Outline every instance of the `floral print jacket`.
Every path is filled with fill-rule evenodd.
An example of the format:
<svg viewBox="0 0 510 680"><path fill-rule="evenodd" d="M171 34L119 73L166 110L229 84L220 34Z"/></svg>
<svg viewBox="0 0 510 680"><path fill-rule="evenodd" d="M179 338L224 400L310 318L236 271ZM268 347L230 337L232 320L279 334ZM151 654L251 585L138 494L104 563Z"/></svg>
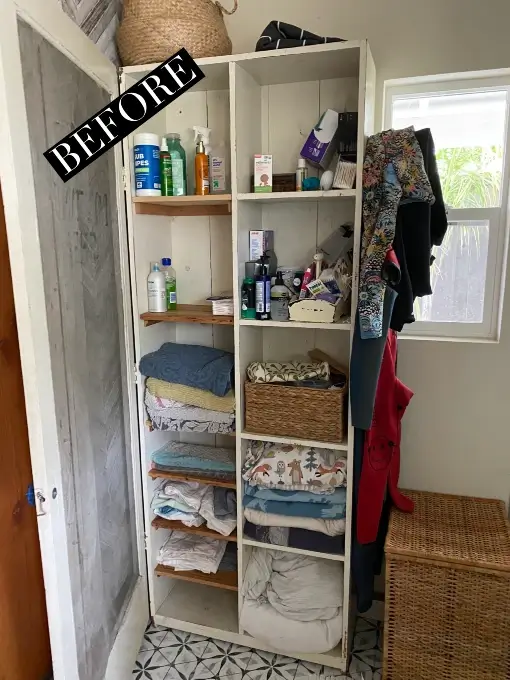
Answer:
<svg viewBox="0 0 510 680"><path fill-rule="evenodd" d="M363 173L363 216L364 230L362 238L359 301L360 330L362 339L381 337L384 296L386 283L383 279L382 272L387 252L392 245L395 234L397 212L400 202L421 201L433 204L435 200L429 180L425 170L423 156L414 132L414 128L410 127L400 130L389 130L372 136L368 139L366 148Z"/></svg>

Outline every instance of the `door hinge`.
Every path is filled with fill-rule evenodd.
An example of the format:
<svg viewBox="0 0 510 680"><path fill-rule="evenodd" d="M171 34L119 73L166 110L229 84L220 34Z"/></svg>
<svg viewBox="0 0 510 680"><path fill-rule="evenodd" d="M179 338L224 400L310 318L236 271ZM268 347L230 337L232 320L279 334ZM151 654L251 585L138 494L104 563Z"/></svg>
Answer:
<svg viewBox="0 0 510 680"><path fill-rule="evenodd" d="M144 533L144 542L145 550L147 553L148 547L148 537L147 533Z"/></svg>
<svg viewBox="0 0 510 680"><path fill-rule="evenodd" d="M136 364L134 364L133 367L133 373L135 385L140 383L140 374L138 368Z"/></svg>
<svg viewBox="0 0 510 680"><path fill-rule="evenodd" d="M125 192L127 192L127 180L126 169L127 168L123 167L122 172L122 181L123 187Z"/></svg>

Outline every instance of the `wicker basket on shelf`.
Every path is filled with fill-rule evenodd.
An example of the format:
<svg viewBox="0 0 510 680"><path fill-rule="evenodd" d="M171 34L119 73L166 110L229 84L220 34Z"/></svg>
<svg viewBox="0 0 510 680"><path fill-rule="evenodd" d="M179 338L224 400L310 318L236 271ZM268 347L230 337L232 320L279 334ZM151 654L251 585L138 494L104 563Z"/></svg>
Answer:
<svg viewBox="0 0 510 680"><path fill-rule="evenodd" d="M508 680L510 676L510 534L503 501L421 492L408 492L415 502L415 511L410 515L393 510L386 542L386 605L384 639L384 680L490 680Z"/></svg>
<svg viewBox="0 0 510 680"><path fill-rule="evenodd" d="M237 9L239 0L234 0L234 8L230 11L224 8L220 2L211 0L125 0L122 19L117 34L117 45L123 66L146 64L163 61L183 47L195 58L218 56L231 54L232 47L223 18L223 14L233 14Z"/></svg>
<svg viewBox="0 0 510 680"><path fill-rule="evenodd" d="M251 383L247 381L245 385L245 427L248 432L259 434L282 436L335 443L343 442L346 428L346 403L347 387L331 390L303 387L295 387L272 384Z"/></svg>

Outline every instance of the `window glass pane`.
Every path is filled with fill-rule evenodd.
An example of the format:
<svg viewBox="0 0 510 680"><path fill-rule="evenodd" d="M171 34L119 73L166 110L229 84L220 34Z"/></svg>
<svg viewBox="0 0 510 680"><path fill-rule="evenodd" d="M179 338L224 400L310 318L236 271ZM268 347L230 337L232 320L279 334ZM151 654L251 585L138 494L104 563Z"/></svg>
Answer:
<svg viewBox="0 0 510 680"><path fill-rule="evenodd" d="M393 98L392 128L401 128L412 125L416 130L429 127L433 134L445 203L454 208L471 208L496 207L500 205L507 94L505 90L497 91L482 91L459 94L416 95Z"/></svg>
<svg viewBox="0 0 510 680"><path fill-rule="evenodd" d="M489 235L489 220L451 222L442 245L433 249L435 258L431 270L432 296L417 299L415 305L416 319L420 321L444 322L479 323L483 322L483 314Z"/></svg>

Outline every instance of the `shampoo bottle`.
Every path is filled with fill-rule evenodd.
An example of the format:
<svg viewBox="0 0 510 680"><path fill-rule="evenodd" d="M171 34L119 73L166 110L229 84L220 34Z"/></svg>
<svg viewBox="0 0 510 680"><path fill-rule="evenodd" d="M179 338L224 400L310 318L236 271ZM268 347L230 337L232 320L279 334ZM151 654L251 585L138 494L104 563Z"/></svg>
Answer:
<svg viewBox="0 0 510 680"><path fill-rule="evenodd" d="M148 302L148 312L167 312L166 301L166 281L165 274L160 269L159 262L151 262L151 270L147 280Z"/></svg>
<svg viewBox="0 0 510 680"><path fill-rule="evenodd" d="M260 257L259 261L255 284L256 320L269 320L270 318L271 301L270 296L271 280L269 274L269 266L267 263L269 257L266 252Z"/></svg>
<svg viewBox="0 0 510 680"><path fill-rule="evenodd" d="M270 305L271 319L275 321L280 321L284 322L289 320L289 303L290 293L283 280L282 274L279 270L276 276L276 280L270 291Z"/></svg>

